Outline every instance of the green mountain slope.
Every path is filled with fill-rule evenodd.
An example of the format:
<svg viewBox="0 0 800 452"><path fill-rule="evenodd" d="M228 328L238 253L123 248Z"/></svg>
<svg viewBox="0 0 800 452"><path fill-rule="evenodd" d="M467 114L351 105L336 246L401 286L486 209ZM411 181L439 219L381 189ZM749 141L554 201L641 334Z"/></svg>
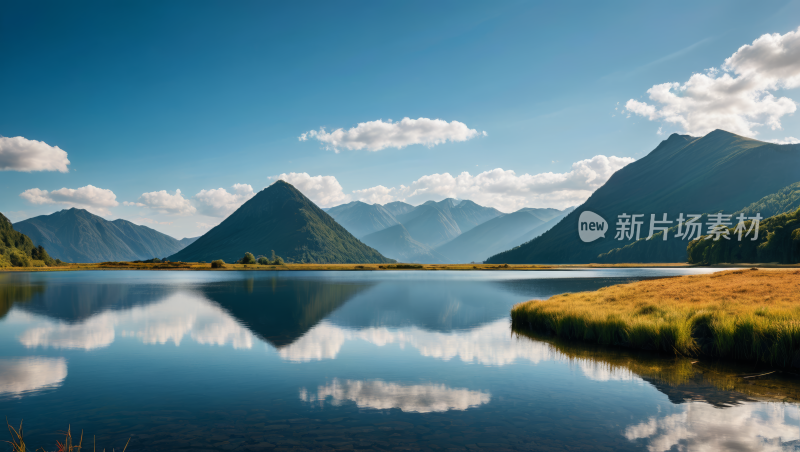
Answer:
<svg viewBox="0 0 800 452"><path fill-rule="evenodd" d="M211 261L218 258L231 263L239 259L248 251L256 255L270 255L272 250L288 262L344 263L383 263L392 261L358 240L343 227L290 184L278 180L249 200L221 223L184 249L168 258L173 261Z"/></svg>
<svg viewBox="0 0 800 452"><path fill-rule="evenodd" d="M792 264L800 263L800 207L792 212L776 215L760 222L758 237L755 241L748 237L743 237L740 242L734 234L734 228L729 228L730 241L721 238L717 241L705 237L691 242L687 249L689 263L704 264L737 263L769 263ZM750 222L745 222L749 229Z"/></svg>
<svg viewBox="0 0 800 452"><path fill-rule="evenodd" d="M413 239L402 223L385 229L366 236L361 240L366 244L379 251L384 255L400 262L411 263L444 264L450 261L440 253L421 243Z"/></svg>
<svg viewBox="0 0 800 452"><path fill-rule="evenodd" d="M395 217L381 205L370 205L360 201L355 201L350 203L331 208L326 211L331 216L341 225L356 237L360 238L377 231L399 224Z"/></svg>
<svg viewBox="0 0 800 452"><path fill-rule="evenodd" d="M127 261L151 259L155 257L162 258L181 250L184 246L180 241L148 227L137 225L122 219L108 221L85 210L72 208L18 222L13 227L31 237L34 243L48 249L53 257L69 262L89 263L111 261Z"/></svg>
<svg viewBox="0 0 800 452"><path fill-rule="evenodd" d="M556 209L539 209L525 208L510 214L504 214L478 225L435 249L453 262L458 263L480 262L497 253L524 242L514 243L509 247L509 237L517 238L542 225L558 216L561 212Z"/></svg>
<svg viewBox="0 0 800 452"><path fill-rule="evenodd" d="M598 256L597 263L619 263L628 262L643 263L666 262L686 262L688 258L687 250L688 242L684 240L675 240L674 236L677 230L677 225L669 229L670 239L664 242L662 233L655 234L652 240L648 240L643 238L624 247L615 249ZM758 213L765 219L780 214L792 212L800 207L800 181L784 188L776 193L767 196L734 213L732 219L741 213L749 217L754 216ZM703 223L707 223L707 217L703 216L699 221Z"/></svg>
<svg viewBox="0 0 800 452"><path fill-rule="evenodd" d="M0 268L5 267L26 267L32 265L32 260L42 261L43 265L55 265L54 261L45 250L42 246L37 247L30 238L23 233L14 229L13 225L4 215L0 213Z"/></svg>
<svg viewBox="0 0 800 452"><path fill-rule="evenodd" d="M581 206L548 232L526 244L491 257L487 263L587 263L596 261L598 256L613 249L623 247L635 240L614 240L615 226L618 214L645 214L641 237L646 237L649 232L649 214L668 213L668 219L676 219L679 213L733 212L800 180L800 145L776 145L742 137L720 130L716 130L701 138L673 134L645 157L619 170ZM590 211L600 215L607 221L610 229L606 237L589 243L582 242L578 236L578 218L583 211Z"/></svg>

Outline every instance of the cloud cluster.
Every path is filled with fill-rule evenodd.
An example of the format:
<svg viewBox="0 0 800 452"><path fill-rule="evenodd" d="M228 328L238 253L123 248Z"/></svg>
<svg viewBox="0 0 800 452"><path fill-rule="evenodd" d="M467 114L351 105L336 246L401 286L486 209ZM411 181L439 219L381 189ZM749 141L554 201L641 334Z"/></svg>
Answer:
<svg viewBox="0 0 800 452"><path fill-rule="evenodd" d="M51 146L41 141L27 139L23 137L0 137L0 171L8 170L25 172L40 171L58 171L64 173L68 172L68 166L70 162L67 157L67 153L57 146Z"/></svg>
<svg viewBox="0 0 800 452"><path fill-rule="evenodd" d="M655 85L647 91L652 104L631 99L626 104L627 111L654 121L661 121L679 126L689 135L702 136L715 129L722 129L741 135L753 137L758 134L757 127L767 126L774 130L781 128L781 118L796 111L796 102L786 97L776 97L774 92L781 89L790 89L800 86L800 29L784 34L767 34L760 37L751 44L742 46L721 65L721 69L711 68L702 73L693 74L684 84L674 82Z"/></svg>
<svg viewBox="0 0 800 452"><path fill-rule="evenodd" d="M59 204L67 206L86 209L94 213L102 215L110 215L109 207L114 207L120 204L116 200L116 196L111 190L99 188L91 185L88 185L77 189L63 188L51 191L43 190L37 188L29 189L20 194L20 197L33 204L41 205L48 204Z"/></svg>
<svg viewBox="0 0 800 452"><path fill-rule="evenodd" d="M634 158L598 155L592 158L573 163L571 171L561 173L517 174L512 170L496 169L473 175L467 172L454 176L448 173L423 176L409 185L389 188L382 185L352 192L354 197L365 202L382 204L393 201L403 201L415 204L431 200L440 200L446 198L469 199L481 205L493 207L506 212L514 211L528 206L562 208L582 203L598 188L604 184L617 170L634 161Z"/></svg>
<svg viewBox="0 0 800 452"><path fill-rule="evenodd" d="M174 194L170 194L165 190L143 193L138 200L138 202L124 202L123 204L127 206L132 206L145 207L156 211L163 214L187 215L194 214L197 209L192 205L190 201L182 196L180 188Z"/></svg>
<svg viewBox="0 0 800 452"><path fill-rule="evenodd" d="M787 137L783 139L777 139L765 140L768 142L782 145L789 144L796 144L800 143L800 139L793 137Z"/></svg>
<svg viewBox="0 0 800 452"><path fill-rule="evenodd" d="M237 209L245 202L253 197L255 193L251 185L247 184L234 184L230 193L223 188L207 190L202 190L194 196L195 199L200 206L200 213L214 217L226 217L232 213Z"/></svg>
<svg viewBox="0 0 800 452"><path fill-rule="evenodd" d="M313 130L302 134L297 138L301 141L306 141L310 138L315 139L325 144L326 149L331 149L338 153L340 149L377 151L387 148L396 148L400 149L410 145L420 144L430 147L450 141L455 142L466 141L486 133L471 129L461 122L427 118L411 119L407 117L398 122L378 120L360 123L355 127L345 130L340 128L328 133L323 127L318 131Z"/></svg>
<svg viewBox="0 0 800 452"><path fill-rule="evenodd" d="M350 198L344 193L342 187L334 176L311 176L307 173L283 173L270 179L282 180L291 184L319 206L325 207L338 205L349 201Z"/></svg>

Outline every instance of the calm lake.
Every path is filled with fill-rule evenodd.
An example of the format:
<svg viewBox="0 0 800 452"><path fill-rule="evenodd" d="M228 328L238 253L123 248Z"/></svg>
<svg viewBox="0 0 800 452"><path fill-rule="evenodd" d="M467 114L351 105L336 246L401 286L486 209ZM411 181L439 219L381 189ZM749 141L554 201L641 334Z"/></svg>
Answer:
<svg viewBox="0 0 800 452"><path fill-rule="evenodd" d="M797 400L797 385L783 378L744 380L730 376L759 370L717 363L701 369L687 359L557 342L511 332L509 314L511 306L521 301L649 278L712 272L708 269L605 269L526 272L189 272L115 271L32 273L0 273L0 414L17 426L23 418L28 445L55 450L56 432L67 429L96 436L98 448L121 450L130 436L129 450L491 450L800 450L800 411L795 403L774 400Z"/></svg>

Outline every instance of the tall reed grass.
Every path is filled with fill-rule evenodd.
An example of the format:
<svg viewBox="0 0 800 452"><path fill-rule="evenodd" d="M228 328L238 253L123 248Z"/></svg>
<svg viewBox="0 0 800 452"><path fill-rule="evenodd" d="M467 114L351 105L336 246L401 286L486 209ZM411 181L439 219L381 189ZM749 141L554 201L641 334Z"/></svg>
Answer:
<svg viewBox="0 0 800 452"><path fill-rule="evenodd" d="M762 270L750 269L645 281L608 287L595 291L559 295L545 301L533 300L512 307L511 316L514 328L524 328L565 338L691 356L709 356L754 361L782 367L800 366L800 270Z"/></svg>

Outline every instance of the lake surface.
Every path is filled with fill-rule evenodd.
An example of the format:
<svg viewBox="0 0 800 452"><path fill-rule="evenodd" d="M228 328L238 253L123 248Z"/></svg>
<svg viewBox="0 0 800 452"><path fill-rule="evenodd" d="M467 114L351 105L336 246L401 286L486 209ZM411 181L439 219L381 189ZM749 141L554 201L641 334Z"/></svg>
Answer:
<svg viewBox="0 0 800 452"><path fill-rule="evenodd" d="M528 272L185 272L113 271L0 274L0 414L16 425L23 418L29 446L55 448L56 432L68 428L96 437L98 448L120 450L131 436L130 450L543 450L800 450L800 411L795 403L768 401L761 393L798 395L792 381L723 382L726 370L712 366L702 371L685 359L555 342L511 332L508 310L517 302L648 278L711 272L707 269L606 269Z"/></svg>

